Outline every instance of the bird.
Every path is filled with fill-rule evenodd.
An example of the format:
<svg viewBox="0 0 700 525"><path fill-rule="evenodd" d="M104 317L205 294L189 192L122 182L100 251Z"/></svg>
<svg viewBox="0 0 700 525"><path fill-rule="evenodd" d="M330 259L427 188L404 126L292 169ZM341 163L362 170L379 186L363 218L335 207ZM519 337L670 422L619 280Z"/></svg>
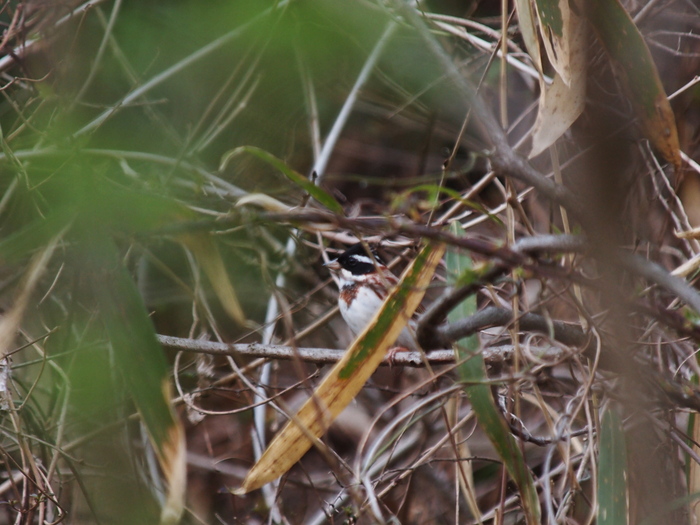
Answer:
<svg viewBox="0 0 700 525"><path fill-rule="evenodd" d="M352 332L356 335L362 332L372 319L381 306L391 289L398 284L398 279L373 251L368 252L363 244L359 243L350 247L335 259L324 265L338 276L339 295L338 304L341 315ZM418 350L414 330L415 322L410 320L408 325L402 330L395 343L395 349Z"/></svg>

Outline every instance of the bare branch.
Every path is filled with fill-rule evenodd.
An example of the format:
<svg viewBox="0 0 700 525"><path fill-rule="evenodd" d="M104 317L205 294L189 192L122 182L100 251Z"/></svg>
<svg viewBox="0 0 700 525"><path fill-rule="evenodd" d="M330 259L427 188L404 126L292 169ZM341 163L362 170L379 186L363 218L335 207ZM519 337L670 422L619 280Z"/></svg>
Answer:
<svg viewBox="0 0 700 525"><path fill-rule="evenodd" d="M287 360L299 359L305 362L321 365L335 363L341 359L346 350L340 349L314 348L296 348L288 346L254 344L228 344L158 335L158 340L164 347L176 350L215 355L233 356ZM440 349L427 352L424 358L421 352L413 351L399 352L384 359L381 366L403 366L419 368L424 367L426 362L432 365L454 365L454 349ZM514 352L513 346L508 344L484 348L482 354L486 362L490 364L502 363L510 360ZM531 348L532 353L539 358L554 362L568 354L562 349L549 345Z"/></svg>

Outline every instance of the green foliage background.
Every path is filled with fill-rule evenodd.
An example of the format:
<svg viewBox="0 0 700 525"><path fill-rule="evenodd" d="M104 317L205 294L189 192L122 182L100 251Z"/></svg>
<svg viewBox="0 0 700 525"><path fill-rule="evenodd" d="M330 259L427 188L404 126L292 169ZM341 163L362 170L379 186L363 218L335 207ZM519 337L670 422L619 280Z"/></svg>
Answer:
<svg viewBox="0 0 700 525"><path fill-rule="evenodd" d="M321 145L379 39L393 23L397 27L362 90L318 185L341 204L347 215L398 215L419 221L457 203L482 217L485 225L464 234L503 244L512 237L563 231L558 205L538 197L527 200L525 186L516 220L505 210L512 181L489 183L475 199L464 195L488 170L484 129L472 121L459 133L470 106L401 11L405 6L394 2L177 0L172 2L124 0L63 3L12 1L3 2L4 52L18 59L4 64L0 102L0 296L3 369L12 375L0 391L0 449L5 487L0 522L121 523L157 523L167 505L189 505L183 519L187 523L280 520L267 506L275 497L233 498L226 489L240 480L253 462L251 385L231 380L215 392L213 385L229 375L231 361L185 356L175 370L176 352L162 348L155 334L236 342L260 342L271 296L282 306L275 341L282 342L333 307L336 299L320 266L317 237L279 221L268 221L259 209L235 206L241 196L263 192L293 209L308 204L303 187L268 160L274 156L295 172L310 176ZM480 419L493 415L500 423L479 435L492 460L474 470L482 505L494 508L521 489L537 508L533 479L542 473L542 455L524 447L504 462L508 472L519 472L517 490L506 486L492 461L501 461L486 438L496 434L505 448L521 443L505 431L480 362L471 394L483 395ZM496 108L504 89L493 56L433 26L429 28L463 75L476 85L487 109ZM509 138L521 138L533 123L538 84L508 67L506 102L512 118ZM497 47L501 2L440 2L423 5L426 12L457 16L483 24L474 31ZM178 501L174 466L185 458L176 454L185 434L192 450L212 452L213 465L191 470L185 483L195 496ZM282 497L290 522L304 522L311 508L327 508L327 494L288 485ZM241 409L241 413L207 417L200 425L180 398L172 405L173 375L211 411ZM546 277L525 278L515 271L478 300L523 301L525 283ZM671 227L649 212L649 233L628 242L673 246L664 257L692 256L668 239ZM428 494L419 506L435 522L470 519L464 506L454 512ZM338 347L346 334L337 322L304 339L309 346ZM272 365L272 377L284 386L316 374L315 370ZM567 137L559 152L572 158L588 146L590 127ZM577 519L595 515L594 491L588 486L570 492L580 499ZM355 499L340 513L340 519L375 519L366 501ZM584 307L559 290L547 297L563 297L568 322L579 323ZM635 119L607 99L592 97L627 125ZM604 456L614 465L624 431L614 418L614 445ZM232 319L228 288L234 290L246 319ZM472 260L454 250L447 264L471 270ZM398 393L420 382L389 379ZM474 294L459 315L469 316L478 309ZM44 268L34 264L54 243L56 247ZM662 79L675 87L687 80L681 73ZM697 107L697 86L688 92L687 108ZM279 425L271 411L262 415L269 428ZM229 282L210 270L223 262ZM532 163L546 173L554 157ZM220 170L221 159L235 149L238 153ZM392 494L381 505L401 508ZM367 393L375 408L387 399ZM600 409L586 391L584 406ZM692 138L697 118L684 121ZM623 139L638 144L640 137L631 131ZM441 494L458 492L452 480ZM574 169L564 174L582 186ZM517 32L511 29L508 39L519 44ZM296 249L284 251L290 235ZM216 463L226 455L228 471ZM454 146L455 161L445 164Z"/></svg>

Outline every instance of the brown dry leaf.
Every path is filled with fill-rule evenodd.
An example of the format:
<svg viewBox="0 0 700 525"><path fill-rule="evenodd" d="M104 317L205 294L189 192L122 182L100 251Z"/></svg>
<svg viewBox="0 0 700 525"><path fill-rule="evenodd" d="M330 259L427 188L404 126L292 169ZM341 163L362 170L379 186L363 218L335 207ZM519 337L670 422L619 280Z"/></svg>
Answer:
<svg viewBox="0 0 700 525"><path fill-rule="evenodd" d="M232 492L241 495L261 487L286 473L309 449L316 440L325 433L333 421L355 397L384 358L386 352L395 341L419 304L445 250L444 246L427 245L404 272L397 287L388 295L382 307L364 331L358 336L339 362L332 368L311 397L276 436L258 461L248 473L241 487Z"/></svg>
<svg viewBox="0 0 700 525"><path fill-rule="evenodd" d="M564 84L568 86L571 84L572 74L570 61L571 53L570 48L572 39L570 32L574 28L571 23L572 12L569 7L569 0L535 0L536 10L543 42L547 55L552 66L561 78Z"/></svg>
<svg viewBox="0 0 700 525"><path fill-rule="evenodd" d="M164 477L167 483L167 494L161 512L160 525L172 525L180 522L184 507L187 482L186 441L183 427L173 415L176 422L168 428L167 437L161 445L161 454L159 458ZM169 381L165 379L162 385L165 399L169 401L173 398Z"/></svg>
<svg viewBox="0 0 700 525"><path fill-rule="evenodd" d="M536 69L542 74L542 64L536 25L532 5L530 0L516 0L515 3L519 24L520 31L527 50L531 58Z"/></svg>
<svg viewBox="0 0 700 525"><path fill-rule="evenodd" d="M567 131L582 112L585 106L587 53L586 26L585 21L571 11L569 21L571 28L567 33L571 38L568 47L570 54L568 65L570 80L568 86L560 75L555 75L552 86L548 86L540 76L540 95L538 115L533 131L532 148L529 157L533 158L541 153L553 144L561 135Z"/></svg>

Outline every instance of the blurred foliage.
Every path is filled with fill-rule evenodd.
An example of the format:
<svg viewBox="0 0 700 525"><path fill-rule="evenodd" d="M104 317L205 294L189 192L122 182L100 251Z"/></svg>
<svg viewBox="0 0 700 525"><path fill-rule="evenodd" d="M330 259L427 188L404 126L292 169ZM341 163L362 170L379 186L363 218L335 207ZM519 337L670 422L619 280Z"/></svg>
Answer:
<svg viewBox="0 0 700 525"><path fill-rule="evenodd" d="M255 458L251 441L253 389L269 386L271 396L294 384L284 401L299 407L298 390L312 380L316 368L276 363L262 387L255 368L235 375L249 360L180 355L160 347L156 334L234 342L260 342L271 298L281 306L274 341L284 342L330 310L336 299L320 266L318 237L266 219L263 211L235 203L252 192L268 195L295 209L308 204L350 216L397 214L425 225L438 213L468 226L464 236L502 243L514 232L523 235L567 230L556 206L524 187L511 188L504 178L482 179L488 168L484 130L472 120L459 132L470 108L418 34L399 14L399 4L381 2L273 1L134 1L53 2L8 0L2 4L3 49L0 119L0 308L10 313L24 292L32 295L18 327L5 315L0 322L18 336L7 348L0 374L2 489L0 523L152 523L184 513L185 522L260 522L278 518L262 495L235 498L225 489L240 482ZM424 5L425 13L460 17L470 23L429 27L464 76L477 85L485 104L494 110L505 87L513 141L525 139L533 123L538 80L509 65L503 86L494 53L501 28L501 2L437 2ZM534 481L542 472L542 454L516 442L498 413L481 359L471 362L482 404L475 446L474 481L479 502L470 501L471 513L480 507L521 515L513 495L523 490L529 522L539 519ZM365 433L381 405L387 419L407 417L402 434L427 448L447 434L442 395L413 391L434 380L386 374L357 403L372 408L364 420L356 414L355 433ZM415 481L387 477L381 509L413 524L422 512L435 522L468 520L467 510L454 512L454 473L441 465L455 460L451 455L426 469L414 462ZM521 299L523 307L575 323L584 318L581 298L517 268L511 282L489 283L454 312L465 318L489 301ZM628 110L596 45L591 43L594 86L610 98L592 96L594 114L611 129L623 126L625 146L640 142ZM398 27L361 92L320 180L310 177L316 155L381 35L394 22ZM677 253L693 258L686 246L670 238L672 228L644 207L631 205L646 222L628 244L649 243L649 251L679 264ZM291 522L304 523L315 510L322 516L343 478L326 495L293 482L284 485L278 502ZM585 115L559 145L559 153L574 165L564 173L567 184L594 187L576 174L586 170L573 162L600 132ZM547 402L563 411L569 398L588 406L588 390L580 400L573 379L542 372L541 366L527 380L556 383ZM349 341L343 324L333 321L302 339L305 346L336 347ZM679 123L682 148L692 153L697 135L697 92L687 91L686 118ZM455 286L478 283L480 262L453 251L446 264L456 264ZM330 503L368 521L377 517L360 496L343 493ZM34 260L53 241L59 242L36 287L25 284ZM341 452L360 457L359 438L346 429L327 439ZM525 63L517 30L507 32L514 55ZM311 453L303 463L315 474L329 468ZM689 73L660 80L679 88L697 69L687 65ZM488 45L480 47L456 31L465 26ZM555 164L555 154L532 164L546 174ZM517 479L517 488L501 483L500 464ZM389 396L405 390L417 395L403 404ZM281 426L272 411L262 416L269 429ZM571 497L585 499L595 491L570 488ZM532 420L550 422L543 403ZM171 408L173 376L182 395ZM696 60L700 52L693 48L675 59ZM186 433L191 471L184 480ZM581 426L593 419L576 413L570 419ZM539 301L530 290L536 283L544 290ZM502 443L499 456L486 438ZM328 237L338 247L349 238ZM636 165L653 163L640 153ZM295 251L284 248L291 235ZM472 335L470 350L481 341ZM468 193L481 180L480 192ZM618 221L632 229L635 221Z"/></svg>

